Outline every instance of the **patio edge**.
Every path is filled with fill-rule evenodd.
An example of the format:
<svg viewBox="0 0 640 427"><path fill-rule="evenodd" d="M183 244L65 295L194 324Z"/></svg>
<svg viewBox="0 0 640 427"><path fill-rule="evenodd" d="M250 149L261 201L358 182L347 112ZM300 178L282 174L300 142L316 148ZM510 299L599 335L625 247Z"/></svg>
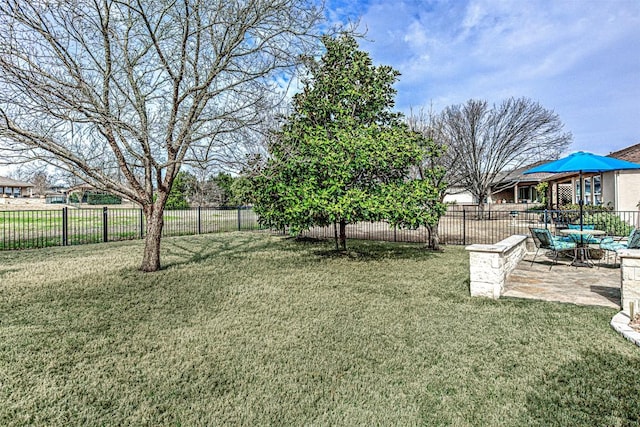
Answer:
<svg viewBox="0 0 640 427"><path fill-rule="evenodd" d="M630 320L629 316L625 312L621 311L615 315L612 319L610 323L611 327L617 332L621 334L622 336L636 345L640 347L640 332L636 331L629 326Z"/></svg>

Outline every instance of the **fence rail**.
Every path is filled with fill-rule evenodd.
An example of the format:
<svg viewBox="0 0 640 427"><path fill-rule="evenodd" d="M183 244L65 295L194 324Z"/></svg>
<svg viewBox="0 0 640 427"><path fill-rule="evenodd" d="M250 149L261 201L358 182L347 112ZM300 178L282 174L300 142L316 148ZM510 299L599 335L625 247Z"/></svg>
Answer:
<svg viewBox="0 0 640 427"><path fill-rule="evenodd" d="M55 210L0 211L0 250L39 248L50 246L64 246L144 238L146 229L145 219L141 209L129 208L71 209L67 207ZM449 245L492 244L514 234L529 234L529 227L561 228L572 222L578 222L580 214L576 211L486 210L482 212L475 206L452 206L440 220L438 231L440 243ZM232 231L255 230L260 228L257 216L252 209L244 208L223 209L219 208L193 208L195 209L165 211L163 236L191 235ZM347 225L347 238L402 242L428 243L430 238L429 230L423 227L413 230L395 228L384 222L364 222ZM627 236L631 229L640 225L639 211L624 212L586 213L582 217L586 224L591 224L611 235ZM334 238L334 227L315 227L303 233L304 236L319 238Z"/></svg>

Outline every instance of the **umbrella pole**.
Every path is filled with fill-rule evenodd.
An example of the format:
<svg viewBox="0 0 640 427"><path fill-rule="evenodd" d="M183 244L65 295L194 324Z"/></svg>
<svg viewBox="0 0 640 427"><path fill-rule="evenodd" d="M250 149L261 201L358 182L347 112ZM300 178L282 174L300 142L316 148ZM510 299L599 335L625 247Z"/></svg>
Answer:
<svg viewBox="0 0 640 427"><path fill-rule="evenodd" d="M580 231L583 231L583 216L584 194L584 187L582 170L580 170L579 178L580 192L579 208L580 224Z"/></svg>

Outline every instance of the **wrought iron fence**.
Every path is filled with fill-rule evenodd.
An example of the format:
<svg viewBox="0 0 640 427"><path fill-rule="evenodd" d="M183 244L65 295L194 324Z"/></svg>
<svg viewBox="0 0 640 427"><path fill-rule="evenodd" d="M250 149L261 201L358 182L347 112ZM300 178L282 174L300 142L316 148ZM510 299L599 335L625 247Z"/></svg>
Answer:
<svg viewBox="0 0 640 427"><path fill-rule="evenodd" d="M146 226L145 219L141 209L106 208L92 209L71 209L67 207L58 210L30 211L0 211L0 250L39 248L50 246L61 246L144 238ZM579 223L579 212L564 210L492 210L490 206L482 211L476 206L451 206L440 220L438 231L440 243L448 245L489 244L495 243L513 234L529 234L529 227L564 228L570 223ZM193 208L195 209L165 211L163 236L190 235L231 231L255 230L260 228L257 216L251 208ZM429 243L430 231L423 227L413 230L395 228L384 222L363 222L346 225L347 238L385 241ZM629 234L632 228L640 226L639 211L622 212L584 212L583 222L603 231L610 235L624 236ZM301 234L304 236L329 239L334 238L334 227L315 227Z"/></svg>
<svg viewBox="0 0 640 427"><path fill-rule="evenodd" d="M476 206L451 206L440 220L438 227L438 236L441 244L448 245L493 244L513 234L530 234L530 227L541 227L555 229L565 228L571 223L579 223L579 211L567 210L529 210L525 209L515 210L492 210L489 206L482 211ZM346 238L365 239L387 241L429 243L430 231L423 227L413 230L395 228L384 222L365 222L346 225ZM634 227L640 227L639 211L608 211L608 212L583 213L584 224L593 224L595 228L605 231L607 235L627 236ZM335 228L331 227L315 227L303 233L304 236L318 238L334 238Z"/></svg>
<svg viewBox="0 0 640 427"><path fill-rule="evenodd" d="M84 209L72 209L65 207L55 210L0 211L0 250L39 248L51 246L64 246L144 238L146 229L146 222L141 209L112 208ZM230 231L254 230L260 228L253 209L243 208L224 209L220 208L195 208L186 210L168 210L164 212L163 236L190 235Z"/></svg>

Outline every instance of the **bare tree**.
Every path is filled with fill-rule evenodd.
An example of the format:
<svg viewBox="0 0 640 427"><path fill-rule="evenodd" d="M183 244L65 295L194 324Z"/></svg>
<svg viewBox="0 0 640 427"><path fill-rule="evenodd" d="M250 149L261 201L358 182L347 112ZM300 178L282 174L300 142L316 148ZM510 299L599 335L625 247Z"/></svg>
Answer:
<svg viewBox="0 0 640 427"><path fill-rule="evenodd" d="M538 103L527 98L510 98L497 105L490 107L486 100L469 100L466 104L447 107L436 119L436 125L447 148L447 153L454 162L448 167L456 173L456 179L477 199L480 212L483 213L485 201L489 195L499 173L507 169L514 169L537 161L557 158L571 143L572 137L570 133L563 132L563 124L557 114L544 108Z"/></svg>
<svg viewBox="0 0 640 427"><path fill-rule="evenodd" d="M406 122L410 130L419 133L435 144L422 147L425 152L421 163L412 170L412 179L431 180L435 189L439 189L439 201L443 202L445 196L455 189L456 178L455 169L451 167L455 163L455 159L451 153L446 150L446 146L443 141L443 136L439 124L436 120L432 108L427 112L422 108L417 111L411 109L409 114L406 118ZM429 246L434 250L440 250L438 229L439 225L439 219L437 224L426 227L429 233ZM444 174L437 171L444 171Z"/></svg>
<svg viewBox="0 0 640 427"><path fill-rule="evenodd" d="M319 44L316 32L323 13L315 0L157 0L44 0L40 1L4 0L0 5L0 148L10 162L38 159L67 170L99 189L123 196L141 205L146 219L146 239L141 271L157 271L160 267L160 244L164 207L174 179L183 164L195 161L222 160L219 156L234 152L232 135L242 132L244 136L260 122L263 113L281 98L272 96L288 78L300 56L312 54Z"/></svg>

